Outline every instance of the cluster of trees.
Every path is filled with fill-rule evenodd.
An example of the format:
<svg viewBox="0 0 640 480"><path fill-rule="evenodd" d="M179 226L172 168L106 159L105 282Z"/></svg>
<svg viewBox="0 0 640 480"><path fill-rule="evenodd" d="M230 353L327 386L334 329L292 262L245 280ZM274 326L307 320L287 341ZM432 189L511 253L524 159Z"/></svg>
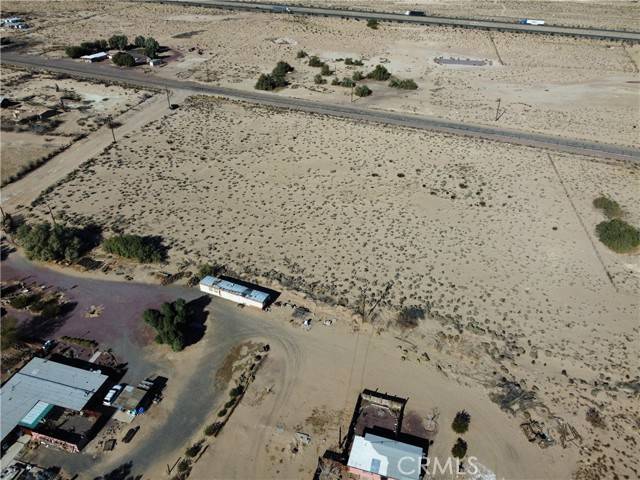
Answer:
<svg viewBox="0 0 640 480"><path fill-rule="evenodd" d="M286 79L286 74L295 70L291 65L283 61L279 61L270 74L262 74L256 83L255 88L259 90L263 90L268 91L287 86L288 82Z"/></svg>
<svg viewBox="0 0 640 480"><path fill-rule="evenodd" d="M96 40L94 41L84 42L79 45L65 47L65 54L72 58L78 58L85 55L88 55L107 50L110 44L105 40Z"/></svg>
<svg viewBox="0 0 640 480"><path fill-rule="evenodd" d="M91 246L85 237L82 230L58 224L52 225L46 222L34 225L22 224L17 229L15 238L17 243L24 248L28 258L33 260L50 261L66 260L72 262L78 260Z"/></svg>
<svg viewBox="0 0 640 480"><path fill-rule="evenodd" d="M123 235L117 235L107 239L102 242L102 246L105 251L125 258L134 259L141 263L154 263L164 260L166 253L160 238L156 237L145 237L137 235L127 234Z"/></svg>
<svg viewBox="0 0 640 480"><path fill-rule="evenodd" d="M184 349L185 345L185 336L188 325L188 306L184 299L180 298L171 304L167 302L162 304L160 311L153 309L149 309L144 312L143 317L144 322L153 327L156 331L155 342L162 344L167 344L175 351L180 351Z"/></svg>
<svg viewBox="0 0 640 480"><path fill-rule="evenodd" d="M78 58L82 56L108 50L128 50L134 46L143 49L146 56L152 58L156 58L160 48L159 43L152 37L137 36L134 41L134 45L130 45L127 35L117 34L112 36L107 40L102 39L89 42L84 42L79 45L73 46L68 46L65 50L66 55L72 58Z"/></svg>
<svg viewBox="0 0 640 480"><path fill-rule="evenodd" d="M471 418L469 413L464 410L457 412L452 423L452 429L459 434L465 434L468 430ZM459 437L451 450L453 456L460 459L464 458L466 454L468 446L466 441Z"/></svg>
<svg viewBox="0 0 640 480"><path fill-rule="evenodd" d="M354 60L352 58L348 57L344 60L345 65L349 65L362 66L364 65L362 61L358 59Z"/></svg>

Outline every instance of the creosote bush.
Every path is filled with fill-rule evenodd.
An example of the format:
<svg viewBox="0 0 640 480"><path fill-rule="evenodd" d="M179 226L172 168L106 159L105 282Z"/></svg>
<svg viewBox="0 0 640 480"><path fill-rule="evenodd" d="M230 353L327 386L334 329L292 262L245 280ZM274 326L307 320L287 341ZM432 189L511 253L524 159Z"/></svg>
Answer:
<svg viewBox="0 0 640 480"><path fill-rule="evenodd" d="M414 80L410 79L405 79L401 80L396 78L392 78L389 83L389 87L407 90L414 90L418 88L418 87Z"/></svg>
<svg viewBox="0 0 640 480"><path fill-rule="evenodd" d="M372 90L368 87L365 85L358 85L354 90L354 94L360 97L366 97L371 95L372 94Z"/></svg>
<svg viewBox="0 0 640 480"><path fill-rule="evenodd" d="M325 64L318 57L314 55L309 58L308 65L312 67L321 67Z"/></svg>
<svg viewBox="0 0 640 480"><path fill-rule="evenodd" d="M363 73L360 71L355 71L352 76L352 80L357 81L363 80L365 78Z"/></svg>
<svg viewBox="0 0 640 480"><path fill-rule="evenodd" d="M467 444L462 438L458 438L456 442L451 451L453 456L457 458L462 459L466 455L467 449Z"/></svg>
<svg viewBox="0 0 640 480"><path fill-rule="evenodd" d="M636 249L640 244L640 230L629 224L626 221L616 218L599 223L596 227L596 232L600 241L612 250L618 253L627 253Z"/></svg>
<svg viewBox="0 0 640 480"><path fill-rule="evenodd" d="M314 77L314 83L319 85L322 84L326 84L327 82L327 80L320 74L316 74Z"/></svg>
<svg viewBox="0 0 640 480"><path fill-rule="evenodd" d="M329 76L333 74L328 64L323 64L321 68L321 75L325 76Z"/></svg>
<svg viewBox="0 0 640 480"><path fill-rule="evenodd" d="M296 55L296 58L300 59L304 58L308 56L306 52L303 50L299 50Z"/></svg>
<svg viewBox="0 0 640 480"><path fill-rule="evenodd" d="M618 203L614 200L604 196L598 196L593 202L594 207L598 209L602 210L606 217L610 219L615 218L621 217L623 213L622 209Z"/></svg>
<svg viewBox="0 0 640 480"><path fill-rule="evenodd" d="M367 27L368 27L375 30L378 29L379 25L379 24L378 20L374 19L369 19L367 22Z"/></svg>
<svg viewBox="0 0 640 480"><path fill-rule="evenodd" d="M382 65L378 65L367 75L367 79L368 78L379 81L388 81L391 76L390 72Z"/></svg>

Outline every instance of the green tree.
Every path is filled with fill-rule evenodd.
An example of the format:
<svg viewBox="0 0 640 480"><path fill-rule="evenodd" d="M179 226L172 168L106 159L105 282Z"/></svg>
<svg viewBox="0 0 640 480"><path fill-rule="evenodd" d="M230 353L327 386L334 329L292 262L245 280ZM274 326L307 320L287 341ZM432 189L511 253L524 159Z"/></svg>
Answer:
<svg viewBox="0 0 640 480"><path fill-rule="evenodd" d="M5 316L0 319L0 341L2 350L10 348L17 344L19 340L19 332L17 326L17 322L14 318Z"/></svg>
<svg viewBox="0 0 640 480"><path fill-rule="evenodd" d="M146 37L144 46L145 50L145 55L152 59L157 57L160 47L159 43L152 37Z"/></svg>
<svg viewBox="0 0 640 480"><path fill-rule="evenodd" d="M125 258L134 259L141 263L153 263L162 261L165 255L164 250L159 239L128 234L129 235L117 235L103 241L101 246L106 252L120 256Z"/></svg>
<svg viewBox="0 0 640 480"><path fill-rule="evenodd" d="M380 81L388 81L391 76L390 72L382 65L377 65L372 72L367 75L367 78Z"/></svg>
<svg viewBox="0 0 640 480"><path fill-rule="evenodd" d="M136 36L134 40L134 45L139 48L144 48L146 45L146 41L145 37L141 36Z"/></svg>
<svg viewBox="0 0 640 480"><path fill-rule="evenodd" d="M364 79L364 76L362 72L360 71L355 71L352 76L352 79L355 81L359 81Z"/></svg>
<svg viewBox="0 0 640 480"><path fill-rule="evenodd" d="M294 69L291 65L286 62L282 61L279 61L274 68L271 74L275 77L283 77L288 73L294 71Z"/></svg>
<svg viewBox="0 0 640 480"><path fill-rule="evenodd" d="M464 410L457 412L452 423L452 429L457 433L462 434L468 431L469 426L471 418L469 413Z"/></svg>
<svg viewBox="0 0 640 480"><path fill-rule="evenodd" d="M379 25L379 24L378 20L374 19L369 19L367 22L367 27L368 27L375 30L378 29Z"/></svg>
<svg viewBox="0 0 640 480"><path fill-rule="evenodd" d="M296 58L300 59L304 58L308 56L306 52L303 50L299 50L297 53Z"/></svg>
<svg viewBox="0 0 640 480"><path fill-rule="evenodd" d="M325 76L329 76L333 73L330 68L328 64L323 64L321 68L321 75Z"/></svg>
<svg viewBox="0 0 640 480"><path fill-rule="evenodd" d="M466 455L467 449L467 444L462 438L458 438L456 442L452 448L452 455L457 458L462 459Z"/></svg>
<svg viewBox="0 0 640 480"><path fill-rule="evenodd" d="M65 48L65 54L70 57L76 59L74 58L79 58L82 56L89 54L88 50L80 46L69 46Z"/></svg>
<svg viewBox="0 0 640 480"><path fill-rule="evenodd" d="M311 56L309 59L308 65L312 67L321 67L325 64L318 57L314 55L315 56Z"/></svg>
<svg viewBox="0 0 640 480"><path fill-rule="evenodd" d="M354 89L354 93L356 96L363 97L370 96L372 93L371 89L365 85L359 85Z"/></svg>
<svg viewBox="0 0 640 480"><path fill-rule="evenodd" d="M623 211L619 204L614 200L604 196L600 196L593 200L594 207L603 211L607 218L616 218L622 216Z"/></svg>
<svg viewBox="0 0 640 480"><path fill-rule="evenodd" d="M110 37L108 42L111 49L125 50L128 46L128 39L126 35L112 35L114 36Z"/></svg>
<svg viewBox="0 0 640 480"><path fill-rule="evenodd" d="M117 52L112 58L113 63L119 66L128 67L132 67L136 64L135 60L133 56L127 53L121 52Z"/></svg>
<svg viewBox="0 0 640 480"><path fill-rule="evenodd" d="M326 84L327 82L327 80L320 74L316 74L314 77L314 83L319 85L322 84Z"/></svg>

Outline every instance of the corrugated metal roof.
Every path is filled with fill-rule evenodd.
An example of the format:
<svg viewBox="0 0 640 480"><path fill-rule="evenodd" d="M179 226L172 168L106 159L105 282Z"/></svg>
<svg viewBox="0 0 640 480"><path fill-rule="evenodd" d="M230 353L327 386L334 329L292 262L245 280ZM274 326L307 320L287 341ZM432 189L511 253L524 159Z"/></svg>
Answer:
<svg viewBox="0 0 640 480"><path fill-rule="evenodd" d="M418 480L421 472L421 462L423 452L422 448L368 433L364 437L355 435L348 462L348 466L397 480Z"/></svg>
<svg viewBox="0 0 640 480"><path fill-rule="evenodd" d="M211 276L205 276L200 282L200 284L209 287L215 287L228 292L236 294L249 299L264 303L268 299L269 295L268 293L250 288L230 281Z"/></svg>
<svg viewBox="0 0 640 480"><path fill-rule="evenodd" d="M108 54L105 52L100 52L96 53L82 56L79 58L84 59L98 59L107 58Z"/></svg>
<svg viewBox="0 0 640 480"><path fill-rule="evenodd" d="M30 362L11 378L0 390L0 406L1 410L0 425L2 439L40 402L46 403L77 411L82 410L86 404L105 382L109 377L100 373L86 370L39 358L33 358Z"/></svg>

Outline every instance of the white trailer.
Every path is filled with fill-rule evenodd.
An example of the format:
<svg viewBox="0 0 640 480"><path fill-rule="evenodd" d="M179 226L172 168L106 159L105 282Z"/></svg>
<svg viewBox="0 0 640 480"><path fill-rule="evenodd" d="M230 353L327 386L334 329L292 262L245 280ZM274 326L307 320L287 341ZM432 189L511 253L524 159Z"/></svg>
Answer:
<svg viewBox="0 0 640 480"><path fill-rule="evenodd" d="M247 287L238 283L228 280L221 279L217 277L210 276L206 276L199 282L199 289L205 293L233 301L240 304L256 307L262 309L266 306L269 299L269 294L265 292Z"/></svg>
<svg viewBox="0 0 640 480"><path fill-rule="evenodd" d="M545 21L544 20L528 19L523 19L519 21L520 24L533 25L538 26L545 25Z"/></svg>

